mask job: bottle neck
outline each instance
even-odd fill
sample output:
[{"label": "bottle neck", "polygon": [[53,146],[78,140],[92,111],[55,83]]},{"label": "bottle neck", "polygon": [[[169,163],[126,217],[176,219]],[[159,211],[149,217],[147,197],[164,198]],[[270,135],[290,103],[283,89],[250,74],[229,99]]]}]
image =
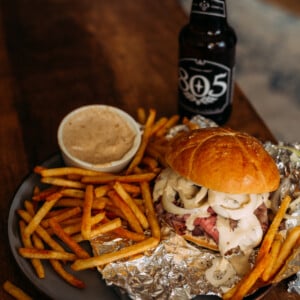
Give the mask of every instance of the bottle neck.
[{"label": "bottle neck", "polygon": [[190,24],[197,26],[200,26],[204,28],[220,28],[222,25],[227,24],[227,19],[226,0],[193,0],[191,9],[190,20]]}]

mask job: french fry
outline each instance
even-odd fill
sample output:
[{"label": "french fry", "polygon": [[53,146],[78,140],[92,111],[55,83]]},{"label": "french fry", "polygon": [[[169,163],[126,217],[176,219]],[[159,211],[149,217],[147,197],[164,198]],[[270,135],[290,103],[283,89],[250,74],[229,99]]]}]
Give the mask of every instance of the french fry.
[{"label": "french fry", "polygon": [[44,218],[41,222],[42,225],[44,221],[50,218],[58,216],[62,214],[63,214],[73,208],[71,208],[66,207],[68,208],[63,208],[56,210],[58,209],[54,209],[48,212]]},{"label": "french fry", "polygon": [[48,197],[54,193],[60,191],[60,187],[54,186],[52,186],[42,191],[34,193],[32,200],[37,201],[45,200]]},{"label": "french fry", "polygon": [[9,281],[8,280],[4,282],[3,287],[3,288],[5,291],[16,299],[21,300],[30,300],[34,299],[32,298],[21,289]]},{"label": "french fry", "polygon": [[143,136],[142,134],[142,140],[139,148],[137,152],[127,169],[126,174],[131,174],[134,169],[141,161],[143,157],[148,143],[151,135],[152,127],[154,123],[156,115],[156,111],[150,108],[149,115],[145,124]]},{"label": "french fry", "polygon": [[156,215],[150,190],[149,183],[147,182],[142,182],[141,184],[141,188],[145,207],[146,215],[147,215],[151,230],[152,234],[152,236],[160,240],[161,234],[160,228]]},{"label": "french fry", "polygon": [[120,217],[121,219],[126,220],[126,217],[120,209],[121,208],[116,207],[113,203],[112,205],[107,205],[105,209],[107,213],[107,217],[108,216],[111,218]]},{"label": "french fry", "polygon": [[179,115],[173,115],[172,117],[168,119],[168,120],[164,125],[164,126],[157,131],[156,135],[159,137],[161,137],[165,135],[169,129],[177,124],[180,118]]},{"label": "french fry", "polygon": [[292,273],[294,273],[293,268],[294,268],[294,264],[293,261],[299,257],[300,238],[298,238],[298,239],[292,248],[290,253],[289,255],[282,265],[278,271],[269,282],[270,282],[275,285],[280,282],[287,277],[287,274],[291,274],[288,272],[292,271]]},{"label": "french fry", "polygon": [[41,171],[45,169],[46,169],[46,167],[38,165],[34,167],[34,170],[33,168],[34,173],[39,174],[40,174]]},{"label": "french fry", "polygon": [[107,184],[100,186],[94,189],[95,195],[95,197],[102,197],[106,195],[109,190],[111,190],[111,186]]},{"label": "french fry", "polygon": [[152,126],[151,131],[151,133],[149,134],[154,135],[162,128],[163,128],[168,121],[168,118],[166,117],[162,117]]},{"label": "french fry", "polygon": [[122,225],[121,219],[119,218],[115,218],[117,219],[110,220],[109,222],[102,224],[100,224],[93,228],[93,229],[91,232],[90,238],[92,239],[100,235],[114,230],[121,227]]},{"label": "french fry", "polygon": [[42,177],[41,180],[42,183],[50,184],[56,186],[72,188],[76,188],[81,189],[85,188],[85,184],[81,183],[81,182],[69,180],[57,177]]},{"label": "french fry", "polygon": [[293,248],[297,242],[300,238],[300,226],[297,226],[292,228],[288,231],[287,236],[283,243],[281,248],[280,249],[279,254],[275,261],[274,265],[270,273],[269,278],[272,278],[278,272],[290,255]]},{"label": "french fry", "polygon": [[31,216],[34,216],[35,212],[35,210],[34,206],[32,202],[28,200],[25,200],[24,202],[24,206],[25,208]]},{"label": "french fry", "polygon": [[102,172],[95,171],[81,168],[73,167],[60,167],[58,168],[54,168],[46,169],[48,168],[43,169],[38,172],[42,177],[57,177],[69,175],[91,176],[96,176],[100,174],[102,174]]},{"label": "french fry", "polygon": [[268,264],[261,277],[264,282],[265,282],[269,281],[272,273],[272,270],[275,264],[280,251],[281,247],[283,243],[283,236],[279,233],[277,233],[271,246],[270,255],[270,260]]},{"label": "french fry", "polygon": [[80,175],[73,174],[69,174],[69,175],[64,176],[65,179],[73,181],[80,181],[82,176]]},{"label": "french fry", "polygon": [[146,120],[146,113],[144,108],[139,107],[137,110],[137,121],[141,124],[145,124]]},{"label": "french fry", "polygon": [[151,237],[137,243],[123,248],[115,252],[112,252],[98,256],[93,257],[86,259],[79,259],[74,262],[71,266],[72,269],[76,271],[82,270],[99,266],[103,265],[122,259],[130,257],[154,248],[158,245],[159,241],[158,239]]},{"label": "french fry", "polygon": [[51,265],[58,275],[71,285],[77,288],[81,289],[85,288],[85,283],[66,271],[63,267],[60,261],[51,259],[50,262]]},{"label": "french fry", "polygon": [[[75,207],[80,206],[78,207],[83,207],[84,203],[85,202],[81,199],[67,198],[62,198],[64,199],[59,199],[55,206],[58,207]],[[94,199],[92,206],[92,209],[102,210],[105,206],[107,201],[107,199],[103,197],[99,198]]]},{"label": "french fry", "polygon": [[81,224],[82,216],[77,216],[72,218],[71,218],[64,221],[60,222],[60,224],[64,229],[69,226],[77,224],[79,225],[79,232],[81,229]]},{"label": "french fry", "polygon": [[131,197],[126,191],[120,182],[116,181],[113,187],[114,189],[119,195],[123,200],[129,207],[135,215],[139,222],[143,228],[143,229],[147,229],[149,226],[148,220],[147,219],[144,214],[140,209],[138,206]]},{"label": "french fry", "polygon": [[128,222],[130,227],[136,232],[139,233],[143,233],[143,230],[138,220],[130,208],[115,191],[110,191],[108,194],[108,195],[113,202],[114,202],[115,206],[119,208],[122,212],[126,218],[127,222]]},{"label": "french fry", "polygon": [[[36,229],[36,232],[43,241],[47,244],[53,249],[57,251],[64,251],[63,247],[58,244],[48,233],[44,228],[39,225]],[[32,218],[28,212],[24,210],[17,210],[18,215],[28,224],[32,219]]]},{"label": "french fry", "polygon": [[41,221],[45,216],[51,209],[59,199],[61,195],[59,194],[57,194],[56,199],[54,199],[50,201],[46,201],[38,211],[33,217],[29,223],[28,223],[26,229],[25,227],[24,233],[25,235],[30,236],[36,229],[39,225]]},{"label": "french fry", "polygon": [[94,198],[94,187],[91,185],[87,185],[85,193],[85,196],[83,208],[83,212],[81,226],[81,233],[84,239],[88,240],[90,235],[92,225],[91,218],[92,205]]},{"label": "french fry", "polygon": [[[21,237],[23,244],[23,246],[29,248],[33,248],[32,242],[30,238],[24,234],[24,231],[26,227],[26,224],[24,220],[20,220],[19,223]],[[45,271],[43,266],[40,260],[38,259],[31,259],[31,263],[36,273],[39,278],[45,278]]]},{"label": "french fry", "polygon": [[[83,210],[79,207],[74,207],[74,208],[63,210],[61,210],[61,212],[50,218],[50,219],[54,219],[58,223],[70,218],[79,214]],[[49,217],[48,219],[44,219],[41,223],[43,227],[47,228],[49,225]]]},{"label": "french fry", "polygon": [[[90,240],[95,238],[100,235],[114,230],[121,227],[122,225],[121,219],[119,217],[108,222],[103,224],[99,224],[98,226],[94,227],[90,234],[89,238]],[[83,234],[79,234],[75,236],[74,235],[73,238],[77,243],[84,241],[82,240],[85,240],[82,235]]]},{"label": "french fry", "polygon": [[260,247],[260,249],[256,259],[259,260],[266,255],[269,251],[275,236],[278,231],[278,229],[287,210],[291,200],[291,196],[286,196],[282,201],[280,207],[273,220],[264,238]]},{"label": "french fry", "polygon": [[77,258],[75,254],[63,251],[59,251],[43,249],[27,248],[22,248],[22,247],[18,249],[19,253],[22,257],[27,258],[34,259],[32,258],[43,259],[55,259],[69,261],[73,261]]},{"label": "french fry", "polygon": [[[64,230],[67,234],[72,235],[81,232],[81,225],[82,217],[79,222],[73,224],[67,225],[69,226],[64,227]],[[91,224],[94,225],[100,222],[104,219],[106,213],[105,212],[101,212],[91,218]]]},{"label": "french fry", "polygon": [[32,237],[32,241],[35,248],[40,249],[44,249],[44,245],[41,239],[37,234],[33,234]]},{"label": "french fry", "polygon": [[85,194],[84,190],[74,189],[68,188],[70,189],[63,189],[60,191],[63,196],[66,197],[78,198],[83,199]]},{"label": "french fry", "polygon": [[122,185],[123,187],[126,191],[127,192],[132,195],[135,196],[139,195],[141,191],[139,186],[133,183],[124,183],[123,181]]},{"label": "french fry", "polygon": [[52,219],[49,220],[49,224],[53,230],[56,235],[80,258],[87,258],[91,256],[78,244],[72,239],[72,237],[67,234],[63,229],[56,221],[56,220],[52,218]]},{"label": "french fry", "polygon": [[84,183],[89,184],[104,184],[112,182],[117,181],[124,183],[138,183],[144,181],[149,181],[155,178],[156,174],[152,172],[148,172],[150,173],[139,174],[121,175],[113,175],[93,176],[88,176],[82,177],[81,181]]}]

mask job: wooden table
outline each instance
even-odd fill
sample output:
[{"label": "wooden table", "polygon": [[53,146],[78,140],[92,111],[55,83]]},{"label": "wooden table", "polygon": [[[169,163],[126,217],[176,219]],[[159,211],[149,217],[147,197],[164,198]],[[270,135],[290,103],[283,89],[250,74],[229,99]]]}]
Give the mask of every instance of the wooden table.
[{"label": "wooden table", "polygon": [[284,10],[289,13],[298,16],[300,15],[300,4],[298,0],[262,0],[260,1],[265,1],[266,3],[273,4]]},{"label": "wooden table", "polygon": [[[56,131],[61,118],[71,110],[84,104],[103,103],[117,106],[134,115],[138,106],[151,107],[155,108],[159,115],[169,115],[176,113],[177,75],[177,37],[180,27],[188,20],[175,0],[154,1],[114,0],[106,1],[102,0],[42,0],[2,0],[1,4],[0,41],[0,176],[0,220],[1,224],[0,241],[0,284],[8,279],[24,289],[36,299],[47,299],[29,281],[20,271],[11,254],[7,234],[8,213],[14,192],[27,174],[36,165],[58,151],[56,139]],[[273,136],[241,90],[236,85],[233,113],[227,125],[235,129],[243,130],[263,140],[274,140]],[[298,297],[287,294],[284,283],[267,295],[264,299],[295,299]],[[0,299],[12,299],[1,288]]]}]

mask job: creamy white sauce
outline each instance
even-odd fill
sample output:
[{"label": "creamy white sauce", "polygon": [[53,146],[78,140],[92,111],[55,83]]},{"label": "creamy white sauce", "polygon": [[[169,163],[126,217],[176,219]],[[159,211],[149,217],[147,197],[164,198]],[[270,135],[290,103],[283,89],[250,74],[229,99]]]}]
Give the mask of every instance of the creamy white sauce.
[{"label": "creamy white sauce", "polygon": [[245,254],[250,254],[249,252],[259,244],[263,236],[263,232],[259,221],[255,215],[252,212],[247,218],[243,218],[238,220],[237,227],[233,229],[231,228],[229,219],[223,217],[219,215],[217,217],[217,227],[219,234],[219,249],[222,255],[226,253],[231,249],[233,249],[239,246],[241,251]]}]

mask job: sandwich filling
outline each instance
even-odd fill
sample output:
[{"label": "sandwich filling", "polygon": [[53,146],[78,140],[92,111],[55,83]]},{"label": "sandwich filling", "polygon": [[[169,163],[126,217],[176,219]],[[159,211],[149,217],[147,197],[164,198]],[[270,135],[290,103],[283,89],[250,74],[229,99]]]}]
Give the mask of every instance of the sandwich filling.
[{"label": "sandwich filling", "polygon": [[184,235],[188,232],[194,236],[204,236],[213,240],[217,244],[221,254],[225,255],[234,249],[238,249],[247,255],[261,242],[264,233],[268,225],[267,209],[269,201],[269,193],[255,194],[231,194],[215,191],[198,185],[174,172],[171,168],[167,168],[159,175],[154,188],[153,197],[157,204],[158,214],[164,214],[164,218],[168,224],[174,228],[178,234]]}]

